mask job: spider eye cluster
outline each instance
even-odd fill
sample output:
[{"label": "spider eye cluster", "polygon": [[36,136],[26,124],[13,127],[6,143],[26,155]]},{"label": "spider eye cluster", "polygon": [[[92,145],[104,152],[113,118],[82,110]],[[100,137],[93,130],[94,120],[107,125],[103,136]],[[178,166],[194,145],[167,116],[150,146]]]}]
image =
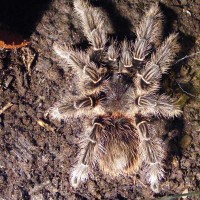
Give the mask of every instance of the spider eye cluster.
[{"label": "spider eye cluster", "polygon": [[70,118],[86,116],[87,120],[83,121],[83,126],[84,130],[81,134],[80,151],[76,159],[76,163],[72,169],[71,176],[71,182],[72,186],[77,187],[82,182],[86,181],[95,167],[99,167],[103,173],[110,176],[129,175],[140,171],[143,166],[147,172],[146,178],[151,188],[154,192],[159,192],[159,184],[164,175],[164,166],[165,150],[163,147],[163,141],[157,137],[155,127],[145,119],[149,119],[153,116],[159,118],[170,118],[179,116],[182,113],[174,99],[164,94],[159,94],[161,75],[166,73],[172,64],[179,49],[177,41],[177,34],[172,34],[162,41],[162,27],[163,17],[158,4],[152,5],[148,11],[146,11],[138,27],[136,27],[136,33],[137,39],[133,42],[126,39],[121,42],[108,38],[108,31],[102,11],[97,8],[92,7],[88,1],[82,0],[74,0],[74,9],[79,18],[83,33],[90,44],[87,51],[78,50],[66,45],[64,46],[55,44],[53,48],[58,56],[66,61],[66,66],[62,66],[66,71],[71,67],[77,76],[77,80],[76,84],[80,95],[72,96],[68,95],[49,109],[49,113],[52,118],[68,120]]}]

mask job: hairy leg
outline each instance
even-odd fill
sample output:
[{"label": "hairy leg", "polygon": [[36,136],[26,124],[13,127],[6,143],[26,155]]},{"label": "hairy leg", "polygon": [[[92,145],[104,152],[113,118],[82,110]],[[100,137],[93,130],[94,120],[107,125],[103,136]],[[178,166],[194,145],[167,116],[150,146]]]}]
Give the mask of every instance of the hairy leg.
[{"label": "hairy leg", "polygon": [[96,114],[103,114],[104,112],[104,110],[102,106],[101,105],[103,102],[105,98],[105,94],[103,93],[98,93],[100,94],[95,94],[86,96],[78,97],[74,97],[72,98],[68,97],[63,100],[59,102],[55,103],[55,105],[48,110],[47,114],[51,115],[49,116],[51,117],[59,120],[63,119],[66,120],[72,117],[79,117],[85,115],[92,116]]},{"label": "hairy leg", "polygon": [[145,15],[136,30],[136,34],[137,38],[135,42],[133,56],[134,54],[134,60],[143,61],[153,48],[159,44],[160,42],[162,31],[162,18],[163,18],[159,8],[158,4],[154,4],[148,11],[146,11]]},{"label": "hairy leg", "polygon": [[163,177],[164,176],[163,161],[165,156],[164,153],[164,148],[160,139],[156,138],[151,128],[147,123],[146,121],[143,121],[139,123],[138,122],[137,126],[139,133],[141,143],[140,144],[140,151],[144,164],[146,164],[147,170],[147,178],[152,190],[157,193],[159,192],[159,182]]}]

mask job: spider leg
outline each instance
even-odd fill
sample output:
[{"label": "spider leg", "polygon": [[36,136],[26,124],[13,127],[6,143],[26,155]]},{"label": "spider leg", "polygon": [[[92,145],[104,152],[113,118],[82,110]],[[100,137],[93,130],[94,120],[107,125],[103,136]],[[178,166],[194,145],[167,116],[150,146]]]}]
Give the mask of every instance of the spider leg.
[{"label": "spider leg", "polygon": [[82,141],[80,144],[80,151],[77,158],[77,162],[73,168],[71,172],[71,182],[72,186],[76,188],[80,183],[86,181],[88,178],[92,165],[94,165],[97,158],[95,153],[96,145],[97,147],[96,132],[96,125],[93,125],[93,127],[89,126],[86,131],[86,135],[87,135]]},{"label": "spider leg", "polygon": [[78,84],[77,84],[80,90],[83,90],[89,93],[96,92],[100,91],[101,90],[106,87],[107,83],[108,76],[107,72],[107,68],[103,67],[97,67],[95,63],[90,61],[90,59],[89,55],[82,51],[80,51],[74,50],[66,46],[61,46],[57,44],[54,44],[54,49],[57,54],[62,58],[64,58],[67,64],[67,67],[64,67],[64,70],[68,71],[68,67],[70,67],[75,70],[79,80],[78,79]]},{"label": "spider leg", "polygon": [[158,45],[160,42],[160,40],[162,32],[162,18],[163,18],[159,8],[158,4],[156,4],[152,6],[151,7],[148,11],[146,11],[145,15],[136,30],[136,34],[137,38],[134,45],[134,51],[133,56],[134,54],[134,60],[143,61],[144,61],[145,57],[150,53],[151,49]]},{"label": "spider leg", "polygon": [[163,43],[158,49],[156,52],[151,55],[151,58],[149,62],[147,62],[143,69],[136,73],[136,78],[133,80],[135,85],[135,94],[136,96],[145,95],[149,94],[154,93],[159,89],[160,85],[160,81],[162,74],[166,73],[173,61],[179,48],[178,44],[177,43],[177,34],[171,34]]},{"label": "spider leg", "polygon": [[150,127],[147,123],[146,121],[143,121],[139,123],[138,122],[137,126],[141,143],[140,145],[140,149],[143,162],[147,165],[147,171],[148,169],[147,176],[148,180],[150,184],[152,190],[157,193],[159,192],[159,182],[163,177],[164,176],[163,161],[165,156],[164,153],[164,149],[163,149],[161,140],[153,136],[155,135],[151,132],[153,132]]},{"label": "spider leg", "polygon": [[135,99],[135,106],[138,107],[139,111],[145,116],[153,115],[157,117],[163,117],[168,118],[175,117],[179,116],[182,112],[177,104],[176,104],[174,99],[169,97],[169,96],[162,94],[164,95],[147,95],[139,96],[139,97]]},{"label": "spider leg", "polygon": [[80,0],[75,0],[74,3],[74,7],[75,11],[79,17],[80,19],[84,34],[93,47],[93,49],[94,51],[103,50],[107,41],[107,32],[105,26],[105,20],[102,12],[96,8],[92,7],[89,3],[88,1]]},{"label": "spider leg", "polygon": [[64,120],[73,117],[79,117],[83,115],[93,115],[93,113],[97,113],[101,114],[104,113],[103,109],[101,105],[105,98],[105,94],[103,93],[98,93],[100,94],[95,94],[81,97],[72,99],[73,98],[67,98],[61,102],[57,102],[54,106],[49,109],[48,113],[52,118],[59,119],[59,120],[64,119]]},{"label": "spider leg", "polygon": [[135,89],[135,95],[138,96],[149,94],[151,94],[155,92],[159,89],[160,85],[160,80],[162,75],[159,66],[156,65],[150,62],[148,62],[145,67],[141,71],[136,73],[136,78],[134,79]]},{"label": "spider leg", "polygon": [[177,53],[179,49],[179,45],[177,43],[177,38],[178,34],[171,34],[162,44],[157,50],[156,52],[152,54],[151,58],[150,65],[153,65],[158,66],[163,74],[166,73],[167,73],[167,71],[172,64]]},{"label": "spider leg", "polygon": [[60,45],[55,43],[53,46],[53,48],[56,54],[62,58],[65,59],[66,63],[67,63],[67,67],[63,67],[67,72],[68,68],[69,67],[70,67],[77,71],[78,75],[81,76],[82,74],[82,70],[87,66],[90,61],[89,55],[85,52],[83,51],[79,51],[65,45]]},{"label": "spider leg", "polygon": [[[91,58],[88,53],[82,51],[74,50],[71,48],[65,46],[61,46],[55,43],[54,48],[55,52],[61,57],[65,59],[67,63],[67,65],[75,69],[79,78],[79,89],[81,90],[83,89],[90,93],[98,91],[105,87],[106,83],[107,75],[107,67],[97,66],[93,61],[92,63]],[[81,22],[84,34],[93,47],[93,52],[95,55],[103,53],[105,45],[107,41],[107,34],[105,22],[105,19],[102,12],[98,9],[91,6],[88,1],[80,0],[74,0],[74,9],[79,18]],[[66,70],[69,68],[63,68]]]}]

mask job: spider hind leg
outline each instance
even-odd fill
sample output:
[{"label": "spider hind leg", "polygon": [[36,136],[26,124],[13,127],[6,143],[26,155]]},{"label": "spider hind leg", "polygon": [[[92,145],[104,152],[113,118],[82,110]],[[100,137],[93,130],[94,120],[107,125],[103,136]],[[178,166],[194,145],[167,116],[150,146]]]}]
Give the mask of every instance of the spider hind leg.
[{"label": "spider hind leg", "polygon": [[164,148],[160,139],[156,137],[155,136],[154,129],[145,121],[141,121],[141,122],[137,124],[137,126],[141,143],[140,144],[140,152],[142,159],[143,162],[145,163],[147,172],[146,175],[147,178],[151,188],[155,193],[159,193],[159,183],[162,178],[163,178],[164,174],[163,163],[165,156],[164,152]]}]

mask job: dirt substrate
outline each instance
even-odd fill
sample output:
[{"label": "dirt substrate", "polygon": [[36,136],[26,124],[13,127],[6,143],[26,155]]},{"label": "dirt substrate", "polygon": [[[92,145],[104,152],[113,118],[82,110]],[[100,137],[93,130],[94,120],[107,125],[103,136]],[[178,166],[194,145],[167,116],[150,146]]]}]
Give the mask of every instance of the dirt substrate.
[{"label": "dirt substrate", "polygon": [[[23,23],[27,23],[24,19],[34,19],[34,9],[39,10],[39,14],[35,12],[37,20],[31,28],[24,26],[19,30],[21,20],[11,24],[0,20],[1,26],[29,37],[31,42],[31,47],[7,51],[1,48],[0,55],[0,106],[1,110],[0,117],[0,200],[18,200],[25,199],[38,200],[57,199],[61,200],[66,199],[153,199],[169,195],[186,193],[200,190],[200,86],[200,54],[175,64],[169,74],[164,77],[162,83],[163,91],[179,100],[184,114],[178,119],[158,122],[164,129],[162,138],[168,145],[168,158],[166,162],[166,175],[161,184],[161,190],[159,194],[153,194],[145,180],[138,175],[131,177],[121,177],[114,179],[104,176],[98,169],[94,173],[94,177],[90,178],[88,182],[75,189],[70,186],[69,181],[70,170],[78,151],[77,144],[79,140],[78,135],[82,129],[81,124],[82,119],[73,119],[67,123],[50,120],[44,113],[62,96],[76,91],[73,72],[63,72],[64,62],[60,61],[53,51],[52,46],[54,42],[63,43],[80,47],[84,47],[88,45],[79,25],[77,18],[73,12],[73,5],[71,1],[59,0],[43,3],[41,10],[40,5],[29,6],[30,12],[28,10],[21,16]],[[171,32],[178,32],[181,49],[178,59],[187,55],[200,51],[200,4],[198,0],[161,0],[160,5],[165,17],[164,37]],[[126,37],[131,39],[135,38],[135,27],[139,22],[145,10],[154,1],[136,0],[119,0],[115,1],[97,0],[91,0],[92,4],[102,9],[112,24],[109,31],[120,40]],[[187,199],[196,199],[200,198],[196,195]]]}]

